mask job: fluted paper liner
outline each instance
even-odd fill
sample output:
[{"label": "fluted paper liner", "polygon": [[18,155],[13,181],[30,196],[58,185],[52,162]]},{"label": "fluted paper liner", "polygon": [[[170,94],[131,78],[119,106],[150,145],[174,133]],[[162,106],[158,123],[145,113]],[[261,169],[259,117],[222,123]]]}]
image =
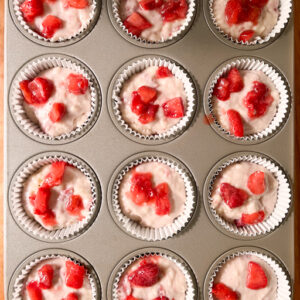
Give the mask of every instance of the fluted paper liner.
[{"label": "fluted paper liner", "polygon": [[[197,103],[196,96],[196,90],[192,79],[188,73],[178,64],[166,58],[160,57],[150,57],[148,58],[141,58],[131,64],[123,70],[114,84],[114,88],[112,94],[112,108],[114,116],[120,128],[121,129],[136,138],[149,141],[156,141],[171,138],[180,134],[186,129],[192,120],[195,112]],[[124,83],[128,80],[135,74],[140,72],[147,68],[153,66],[159,67],[161,66],[168,67],[174,76],[182,81],[183,83],[187,99],[187,105],[185,115],[173,126],[167,131],[159,134],[145,135],[131,128],[122,117],[122,114],[120,110],[120,106],[122,102],[120,95]]]},{"label": "fluted paper liner", "polygon": [[[56,55],[46,55],[35,59],[26,64],[16,76],[13,81],[10,93],[10,106],[12,114],[18,126],[27,134],[32,137],[38,138],[40,142],[49,143],[61,143],[69,141],[71,139],[73,140],[78,138],[88,131],[94,124],[98,116],[100,108],[100,101],[101,101],[99,88],[95,77],[89,69],[84,64],[73,58]],[[25,101],[22,93],[19,87],[19,82],[23,80],[30,80],[36,77],[40,73],[45,70],[49,69],[59,67],[69,69],[84,76],[88,81],[91,94],[91,111],[86,121],[81,125],[72,130],[71,132],[54,137],[52,137],[43,131],[38,124],[29,119],[23,105],[24,101]]]},{"label": "fluted paper liner", "polygon": [[[210,82],[208,98],[208,107],[206,113],[208,115],[212,115],[214,121],[212,125],[216,127],[220,133],[233,141],[254,142],[259,142],[268,139],[279,131],[283,127],[289,116],[291,105],[291,95],[289,86],[283,75],[268,62],[262,59],[244,57],[233,59],[224,66],[219,68],[216,72],[217,74],[214,79]],[[242,137],[236,137],[229,132],[222,128],[214,114],[213,101],[213,94],[214,88],[219,78],[227,74],[232,68],[236,68],[240,70],[253,70],[262,72],[271,79],[277,90],[280,96],[276,114],[270,123],[263,131]]]},{"label": "fluted paper liner", "polygon": [[[44,155],[39,155],[39,157],[28,161],[18,170],[11,184],[9,196],[9,203],[15,219],[19,226],[31,234],[39,238],[48,240],[49,241],[57,241],[74,237],[81,233],[86,227],[90,226],[94,219],[101,201],[101,196],[97,189],[97,181],[96,176],[92,170],[82,161],[78,158],[65,153],[56,153],[58,154]],[[45,165],[48,165],[56,161],[64,161],[80,170],[89,180],[91,189],[92,197],[91,205],[89,210],[89,214],[82,220],[74,223],[69,226],[59,229],[49,230],[45,228],[33,218],[28,215],[25,210],[23,204],[23,188],[24,184],[29,177]]]},{"label": "fluted paper liner", "polygon": [[[156,156],[149,156],[142,156],[139,158],[134,160],[125,166],[114,179],[112,190],[112,199],[107,199],[112,202],[113,211],[120,225],[129,233],[137,238],[149,241],[157,241],[167,239],[173,236],[182,230],[183,230],[190,220],[193,214],[196,204],[196,189],[191,174],[179,161],[173,160],[162,155]],[[143,163],[147,163],[148,162],[154,162],[163,163],[177,172],[184,181],[186,194],[186,201],[183,213],[173,220],[171,224],[158,228],[147,227],[142,225],[126,216],[122,211],[119,201],[119,189],[123,179],[126,174],[135,167]]]},{"label": "fluted paper liner", "polygon": [[[289,180],[283,170],[275,161],[260,155],[253,154],[239,155],[238,153],[227,159],[229,160],[219,166],[217,170],[209,182],[208,191],[208,199],[204,200],[209,202],[209,209],[219,225],[235,235],[243,237],[257,237],[261,235],[264,235],[273,231],[283,223],[289,211],[291,204],[292,192]],[[256,164],[264,167],[273,174],[275,178],[278,182],[277,199],[274,209],[270,216],[264,220],[264,221],[254,225],[248,225],[239,227],[234,224],[229,222],[218,215],[217,211],[212,206],[213,199],[211,197],[214,186],[214,182],[224,169],[231,165],[240,162],[247,162]]]}]

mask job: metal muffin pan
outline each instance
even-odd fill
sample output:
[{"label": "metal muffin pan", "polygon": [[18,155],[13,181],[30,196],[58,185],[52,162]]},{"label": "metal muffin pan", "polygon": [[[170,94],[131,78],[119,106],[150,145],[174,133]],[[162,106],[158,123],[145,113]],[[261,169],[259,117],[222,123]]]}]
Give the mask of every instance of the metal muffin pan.
[{"label": "metal muffin pan", "polygon": [[[195,18],[191,27],[181,38],[173,43],[167,43],[159,48],[151,47],[141,47],[126,40],[116,31],[109,17],[108,8],[110,1],[102,1],[101,13],[97,23],[88,35],[75,43],[65,43],[63,47],[48,47],[34,42],[23,35],[16,26],[10,10],[11,0],[6,2],[5,96],[5,185],[6,195],[4,203],[5,217],[5,287],[6,299],[13,300],[9,284],[14,272],[24,260],[38,251],[56,248],[74,252],[86,259],[94,269],[101,283],[102,299],[107,299],[111,288],[109,280],[114,269],[124,257],[142,248],[161,248],[170,250],[184,259],[194,273],[198,284],[200,300],[207,291],[203,289],[206,273],[218,257],[230,249],[243,246],[263,248],[275,255],[284,263],[292,279],[294,278],[294,215],[292,210],[283,224],[273,232],[255,240],[247,240],[228,236],[217,229],[210,220],[204,208],[202,193],[205,181],[210,170],[219,160],[235,152],[250,151],[262,153],[277,161],[293,181],[294,146],[294,125],[293,106],[284,127],[268,140],[255,145],[239,145],[220,137],[211,127],[204,122],[203,97],[206,84],[210,76],[221,64],[230,59],[241,56],[253,56],[267,60],[282,71],[293,92],[293,24],[291,20],[281,35],[272,43],[261,49],[233,48],[220,41],[211,31],[204,17],[204,11],[207,0],[199,1]],[[102,204],[96,219],[86,231],[72,240],[59,241],[55,244],[39,240],[25,233],[14,220],[9,208],[9,185],[16,170],[31,157],[46,151],[65,152],[75,155],[87,163],[97,175],[102,189]],[[75,141],[62,145],[55,144],[47,145],[31,139],[18,128],[9,112],[9,89],[15,75],[22,66],[33,58],[48,54],[61,54],[77,58],[90,68],[99,83],[102,96],[100,116],[90,131]],[[115,223],[109,211],[107,195],[109,183],[115,170],[123,161],[136,154],[145,151],[156,151],[168,153],[181,161],[190,171],[195,180],[199,193],[197,208],[192,219],[183,231],[171,238],[156,242],[147,242],[128,235]],[[109,87],[114,76],[121,66],[135,58],[146,55],[160,55],[175,60],[187,70],[197,85],[198,104],[196,114],[188,128],[181,135],[170,141],[157,145],[146,145],[129,139],[116,128],[110,117],[108,106]]]}]

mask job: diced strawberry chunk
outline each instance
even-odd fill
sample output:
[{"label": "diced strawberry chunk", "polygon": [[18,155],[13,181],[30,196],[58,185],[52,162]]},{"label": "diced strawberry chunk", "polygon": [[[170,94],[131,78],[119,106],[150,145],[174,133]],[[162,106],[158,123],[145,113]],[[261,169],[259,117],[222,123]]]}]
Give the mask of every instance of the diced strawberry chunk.
[{"label": "diced strawberry chunk", "polygon": [[153,10],[160,7],[163,3],[163,0],[142,0],[138,2],[140,3],[139,4],[142,9],[147,10]]},{"label": "diced strawberry chunk", "polygon": [[155,117],[159,107],[159,105],[148,104],[147,109],[147,111],[141,115],[140,115],[139,119],[138,119],[140,123],[145,124],[147,124],[154,121],[155,119]]},{"label": "diced strawberry chunk", "polygon": [[139,116],[147,112],[148,105],[144,102],[142,100],[138,92],[134,91],[133,93],[132,91],[132,95],[131,108],[132,112]]},{"label": "diced strawberry chunk", "polygon": [[249,197],[249,196],[246,191],[236,188],[230,184],[228,183],[222,183],[220,186],[220,193],[223,200],[231,209],[241,206]]},{"label": "diced strawberry chunk", "polygon": [[34,104],[34,100],[33,99],[32,94],[28,86],[30,82],[29,80],[24,80],[19,83],[19,85],[20,89],[24,97],[25,101],[29,104]]},{"label": "diced strawberry chunk", "polygon": [[187,0],[166,0],[161,7],[160,12],[162,16],[164,22],[171,22],[176,20],[185,18],[188,10],[188,5],[186,1]]},{"label": "diced strawberry chunk", "polygon": [[66,210],[67,210],[69,214],[74,215],[80,215],[81,211],[84,207],[82,197],[79,195],[71,195],[67,200],[65,204]]},{"label": "diced strawberry chunk", "polygon": [[255,262],[251,261],[248,264],[248,269],[247,280],[246,284],[247,288],[256,290],[264,288],[268,285],[268,280],[266,275],[261,265]]},{"label": "diced strawberry chunk", "polygon": [[78,95],[80,95],[85,94],[88,89],[89,85],[89,83],[87,79],[81,74],[76,74],[72,73],[68,75],[67,79],[67,83],[68,91],[73,94]]},{"label": "diced strawberry chunk", "polygon": [[240,220],[239,219],[238,224],[239,226],[250,225],[254,225],[259,223],[263,221],[265,217],[265,215],[264,211],[261,211],[250,214],[242,214],[242,216]]},{"label": "diced strawberry chunk", "polygon": [[244,83],[239,71],[237,68],[234,68],[230,70],[227,76],[227,80],[228,80],[230,84],[229,85],[229,91],[230,93],[234,92],[238,92],[242,90],[244,86]]},{"label": "diced strawberry chunk", "polygon": [[142,31],[143,30],[138,29],[137,27],[133,26],[126,20],[125,19],[123,23],[124,25],[128,31],[130,33],[134,35],[139,37]]},{"label": "diced strawberry chunk", "polygon": [[74,293],[69,293],[66,298],[62,299],[63,300],[78,300],[79,299],[77,295]]},{"label": "diced strawberry chunk", "polygon": [[48,210],[47,212],[42,215],[40,215],[41,218],[44,225],[47,226],[53,226],[57,225],[57,222],[55,214],[52,210]]},{"label": "diced strawberry chunk", "polygon": [[230,83],[228,79],[224,78],[219,78],[219,79],[214,89],[214,95],[220,100],[224,101],[228,100],[230,96],[230,92],[229,89]]},{"label": "diced strawberry chunk", "polygon": [[126,300],[138,300],[140,299],[133,297],[135,296],[130,295],[126,297]]},{"label": "diced strawberry chunk", "polygon": [[125,21],[129,24],[135,28],[136,28],[141,31],[140,32],[153,26],[152,25],[145,17],[144,17],[140,14],[136,12],[134,12],[128,17],[127,17]]},{"label": "diced strawberry chunk", "polygon": [[248,0],[248,1],[251,6],[256,6],[262,8],[268,3],[268,0]]},{"label": "diced strawberry chunk", "polygon": [[20,9],[23,15],[24,20],[27,22],[33,22],[36,17],[42,15],[44,11],[43,4],[42,0],[26,0],[21,4]]},{"label": "diced strawberry chunk", "polygon": [[240,34],[239,39],[239,41],[246,43],[246,42],[250,41],[253,37],[255,33],[253,30],[247,30],[245,31],[244,31]]},{"label": "diced strawberry chunk", "polygon": [[265,176],[264,172],[258,171],[256,171],[250,175],[248,179],[247,186],[252,193],[258,195],[263,194],[265,190]]},{"label": "diced strawberry chunk", "polygon": [[158,265],[154,263],[146,263],[148,264],[144,264],[134,271],[129,274],[128,277],[129,281],[134,285],[140,287],[149,287],[157,283],[159,279],[159,275],[160,271]]},{"label": "diced strawberry chunk", "polygon": [[42,291],[38,285],[38,282],[34,281],[32,281],[27,284],[26,289],[28,293],[30,300],[42,300],[43,298]]},{"label": "diced strawberry chunk", "polygon": [[89,1],[87,0],[67,0],[67,6],[70,7],[78,9],[83,9],[87,7],[88,5],[89,7]]},{"label": "diced strawberry chunk", "polygon": [[155,213],[160,216],[169,214],[171,209],[171,204],[169,198],[169,187],[167,183],[162,183],[157,186],[156,187],[156,194],[155,209]]},{"label": "diced strawberry chunk", "polygon": [[238,300],[238,296],[236,292],[235,292],[230,288],[224,284],[222,283],[218,283],[213,285],[212,292],[213,296],[217,299],[215,300]]},{"label": "diced strawberry chunk", "polygon": [[47,102],[51,95],[53,90],[53,85],[51,81],[45,78],[39,77],[35,77],[32,81],[28,83],[28,88],[31,92],[33,101],[33,104],[43,104]]},{"label": "diced strawberry chunk", "polygon": [[169,118],[180,118],[184,116],[184,108],[183,104],[182,99],[181,97],[179,97],[169,100],[162,104],[163,112],[164,110],[164,115]]},{"label": "diced strawberry chunk", "polygon": [[156,72],[156,78],[158,79],[163,78],[172,77],[173,75],[170,69],[166,67],[162,66],[160,68],[159,66]]},{"label": "diced strawberry chunk", "polygon": [[63,118],[66,109],[64,104],[62,103],[54,103],[52,106],[50,113],[49,111],[49,116],[50,120],[54,123],[59,121]]},{"label": "diced strawberry chunk", "polygon": [[264,97],[269,91],[267,87],[264,83],[256,81],[254,81],[253,84],[253,90],[258,96],[259,97]]},{"label": "diced strawberry chunk", "polygon": [[231,26],[231,25],[238,24],[240,16],[243,10],[242,3],[242,1],[240,0],[229,0],[226,5],[225,12],[226,19],[227,23]]},{"label": "diced strawberry chunk", "polygon": [[62,28],[63,23],[61,19],[57,17],[52,15],[49,15],[43,20],[42,25],[43,29],[42,29],[41,33],[44,37],[48,39],[52,38],[56,31]]},{"label": "diced strawberry chunk", "polygon": [[43,289],[49,289],[52,287],[52,283],[54,271],[52,266],[48,264],[44,264],[38,271],[39,281],[39,287]]},{"label": "diced strawberry chunk", "polygon": [[144,103],[148,103],[153,102],[157,99],[157,90],[154,88],[147,86],[140,86],[142,87],[138,88],[137,92],[139,95],[141,99]]},{"label": "diced strawberry chunk", "polygon": [[244,9],[243,13],[241,16],[241,21],[244,22],[252,22],[255,26],[258,22],[258,18],[260,17],[261,13],[261,8],[257,7],[249,6],[245,6]]},{"label": "diced strawberry chunk", "polygon": [[229,121],[230,127],[230,132],[236,136],[237,137],[242,137],[244,136],[244,132],[243,123],[242,119],[240,115],[236,110],[231,109],[227,111],[227,116]]},{"label": "diced strawberry chunk", "polygon": [[161,297],[157,297],[154,299],[152,300],[169,300],[169,298],[165,296],[159,296]]},{"label": "diced strawberry chunk", "polygon": [[49,203],[51,191],[50,190],[48,187],[40,187],[37,192],[37,194],[34,203],[34,214],[38,215],[42,215],[46,213],[49,209]]},{"label": "diced strawberry chunk", "polygon": [[85,270],[84,266],[81,266],[71,261],[66,261],[66,266],[65,281],[67,286],[75,289],[79,289],[82,287],[85,274]]},{"label": "diced strawberry chunk", "polygon": [[51,188],[53,187],[61,184],[65,169],[66,165],[66,162],[62,161],[58,161],[53,163],[52,163],[50,171],[50,173],[46,175],[42,185],[43,187],[47,187]]}]

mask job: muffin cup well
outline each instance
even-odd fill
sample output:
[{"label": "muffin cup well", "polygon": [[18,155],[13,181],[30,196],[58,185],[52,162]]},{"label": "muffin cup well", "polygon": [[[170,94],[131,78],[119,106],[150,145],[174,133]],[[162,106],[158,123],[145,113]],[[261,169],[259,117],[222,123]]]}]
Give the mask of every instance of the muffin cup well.
[{"label": "muffin cup well", "polygon": [[[9,95],[9,106],[14,120],[19,128],[28,136],[40,142],[48,144],[63,144],[77,139],[89,131],[95,123],[100,112],[101,102],[101,95],[100,88],[95,77],[89,68],[84,64],[78,60],[68,56],[55,54],[51,55],[45,55],[35,58],[24,65],[15,76],[11,85]],[[48,69],[54,68],[59,67],[69,69],[77,73],[81,74],[88,79],[91,96],[91,111],[86,121],[80,126],[68,133],[53,137],[49,136],[48,134],[44,133],[38,124],[29,119],[23,106],[24,98],[19,86],[19,82],[23,80],[30,80],[37,76],[41,72]]]},{"label": "muffin cup well", "polygon": [[[9,205],[13,216],[20,228],[34,237],[52,242],[57,242],[74,238],[89,228],[96,217],[101,204],[101,192],[100,185],[96,176],[92,169],[83,161],[77,157],[64,152],[46,152],[35,156],[29,159],[18,168],[11,182],[9,192]],[[48,230],[26,213],[23,204],[23,185],[30,176],[44,166],[56,161],[64,161],[80,170],[89,180],[91,188],[92,200],[88,216],[82,220],[64,228],[53,230]]]},{"label": "muffin cup well", "polygon": [[[187,226],[191,219],[195,209],[197,201],[197,193],[195,183],[191,173],[183,164],[183,163],[171,156],[163,153],[146,152],[144,153],[140,153],[124,161],[116,170],[111,179],[108,190],[108,202],[110,211],[114,219],[120,228],[136,238],[148,241],[158,241],[170,238],[181,231]],[[159,228],[154,228],[142,226],[142,225],[126,216],[122,211],[119,201],[119,192],[120,186],[125,175],[133,168],[143,163],[147,163],[148,162],[157,162],[165,164],[177,172],[181,177],[185,183],[186,201],[184,211],[181,215],[174,219],[173,223]]]},{"label": "muffin cup well", "polygon": [[[205,182],[203,194],[204,204],[208,215],[212,222],[226,234],[243,239],[257,238],[265,235],[273,231],[281,225],[285,220],[290,210],[292,198],[292,193],[291,184],[287,175],[280,165],[272,159],[265,155],[253,152],[238,152],[224,158],[215,165],[211,170]],[[255,225],[249,225],[241,227],[237,227],[234,223],[230,223],[221,217],[212,206],[212,200],[211,195],[214,187],[214,183],[218,176],[227,166],[240,162],[250,162],[264,167],[273,174],[278,182],[277,201],[272,214],[262,222]]]},{"label": "muffin cup well", "polygon": [[261,259],[269,265],[273,270],[276,275],[277,279],[277,296],[275,300],[292,300],[292,289],[290,276],[285,266],[276,256],[269,252],[263,249],[249,246],[250,247],[241,247],[230,250],[219,257],[213,264],[210,268],[207,274],[205,279],[203,292],[204,292],[204,300],[214,300],[212,293],[212,288],[217,274],[224,265],[230,260],[236,257],[244,255],[254,255]]},{"label": "muffin cup well", "polygon": [[[264,59],[251,57],[238,57],[225,62],[216,69],[210,77],[206,85],[204,95],[204,110],[206,115],[212,116],[213,122],[210,122],[210,126],[222,137],[232,142],[239,144],[256,144],[267,140],[279,132],[287,122],[291,108],[292,97],[289,85],[286,79],[280,70]],[[253,70],[262,72],[271,79],[279,93],[280,98],[276,114],[271,122],[263,131],[242,137],[237,137],[231,134],[223,128],[218,122],[214,113],[213,102],[213,94],[214,88],[219,78],[227,74],[232,68],[236,68],[240,70]]]},{"label": "muffin cup well", "polygon": [[[123,66],[116,74],[112,82],[108,99],[108,105],[112,119],[115,124],[120,131],[129,138],[135,141],[146,144],[158,144],[170,141],[182,133],[191,123],[195,113],[197,104],[197,94],[195,85],[191,77],[183,67],[171,59],[160,56],[147,56],[132,60]],[[122,117],[122,114],[120,110],[120,106],[122,102],[120,95],[124,83],[134,75],[152,66],[163,66],[168,67],[176,78],[180,79],[183,83],[187,98],[187,107],[184,116],[180,119],[178,123],[173,126],[167,131],[161,134],[145,135],[136,131],[129,126]]]},{"label": "muffin cup well", "polygon": [[259,37],[255,38],[253,41],[247,42],[242,42],[237,39],[235,39],[221,29],[217,23],[217,21],[214,16],[214,12],[213,7],[214,0],[207,0],[203,1],[206,18],[208,24],[213,33],[223,42],[230,46],[241,49],[245,50],[258,49],[268,45],[277,39],[284,30],[288,23],[292,13],[292,0],[280,0],[279,9],[279,16],[276,24],[272,30],[265,38]]}]

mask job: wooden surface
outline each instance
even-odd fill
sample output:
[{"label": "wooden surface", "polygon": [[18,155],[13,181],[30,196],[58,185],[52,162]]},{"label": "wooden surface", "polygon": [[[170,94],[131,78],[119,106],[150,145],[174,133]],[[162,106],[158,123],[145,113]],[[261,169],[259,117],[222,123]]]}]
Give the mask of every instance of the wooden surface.
[{"label": "wooden surface", "polygon": [[[295,266],[294,300],[300,300],[300,225],[300,165],[300,136],[297,132],[297,128],[300,128],[300,102],[300,82],[299,83],[300,76],[300,0],[294,0],[295,32],[295,96],[294,101],[296,113],[295,157],[295,183],[299,183],[295,187],[294,205],[295,213],[295,257],[296,261]],[[4,18],[4,0],[0,0],[0,171],[0,198],[3,199],[3,123],[3,101],[7,101],[3,97],[3,62],[4,46],[3,48],[4,40],[3,36]],[[4,300],[3,269],[3,201],[0,201],[0,300]]]}]

